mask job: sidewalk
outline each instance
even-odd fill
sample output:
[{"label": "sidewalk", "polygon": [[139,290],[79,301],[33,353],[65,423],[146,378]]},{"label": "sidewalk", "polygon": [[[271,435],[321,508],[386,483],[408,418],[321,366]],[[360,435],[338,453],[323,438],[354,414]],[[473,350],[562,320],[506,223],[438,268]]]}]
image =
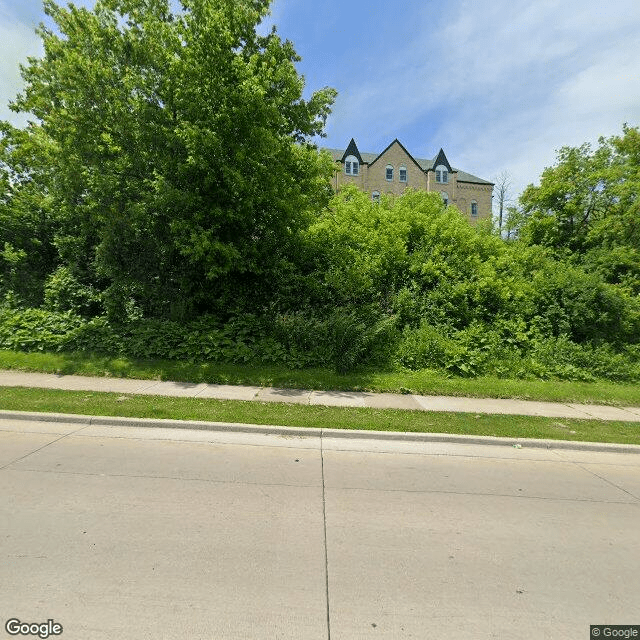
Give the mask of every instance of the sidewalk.
[{"label": "sidewalk", "polygon": [[249,386],[241,386],[172,382],[19,372],[2,370],[0,374],[0,386],[15,386],[82,391],[114,392],[124,394],[209,398],[224,400],[234,400],[293,403],[297,404],[429,411],[534,416],[640,422],[640,407],[630,407],[620,408],[607,406],[503,399],[469,398],[438,396],[404,395],[387,393],[316,391]]}]

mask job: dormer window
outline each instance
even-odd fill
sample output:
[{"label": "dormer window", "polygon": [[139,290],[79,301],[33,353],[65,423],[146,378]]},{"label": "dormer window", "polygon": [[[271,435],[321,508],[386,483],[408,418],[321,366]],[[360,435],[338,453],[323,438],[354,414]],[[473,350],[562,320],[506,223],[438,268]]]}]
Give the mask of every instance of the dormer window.
[{"label": "dormer window", "polygon": [[351,175],[355,176],[359,175],[359,163],[358,159],[354,156],[350,155],[345,160],[345,172],[347,175]]},{"label": "dormer window", "polygon": [[446,166],[442,165],[438,165],[435,170],[436,182],[444,184],[448,183],[448,171]]},{"label": "dormer window", "polygon": [[394,169],[392,165],[387,165],[386,168],[386,180],[388,181],[392,181],[393,179],[393,173]]},{"label": "dormer window", "polygon": [[407,169],[404,165],[399,168],[399,181],[405,183],[407,182]]}]

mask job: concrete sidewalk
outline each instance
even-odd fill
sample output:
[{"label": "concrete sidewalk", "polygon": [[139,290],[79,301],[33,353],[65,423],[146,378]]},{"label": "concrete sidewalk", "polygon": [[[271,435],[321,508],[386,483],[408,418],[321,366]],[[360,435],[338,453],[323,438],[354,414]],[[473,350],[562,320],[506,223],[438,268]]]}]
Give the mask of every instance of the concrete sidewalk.
[{"label": "concrete sidewalk", "polygon": [[431,411],[534,416],[640,422],[640,407],[619,408],[610,406],[544,402],[506,399],[468,398],[437,396],[405,395],[387,393],[316,391],[250,386],[240,386],[94,377],[83,376],[0,371],[0,386],[16,386],[83,391],[114,392],[123,394],[154,395],[173,397],[189,397],[268,402],[278,402],[314,405]]}]

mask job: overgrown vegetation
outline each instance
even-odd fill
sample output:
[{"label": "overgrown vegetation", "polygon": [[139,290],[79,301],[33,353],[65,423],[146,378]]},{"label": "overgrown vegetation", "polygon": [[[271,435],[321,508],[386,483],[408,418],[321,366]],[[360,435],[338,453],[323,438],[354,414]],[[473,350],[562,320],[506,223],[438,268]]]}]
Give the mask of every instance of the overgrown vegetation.
[{"label": "overgrown vegetation", "polygon": [[438,370],[447,376],[639,382],[640,378],[640,235],[638,195],[640,188],[640,132],[626,125],[621,136],[602,141],[594,153],[588,146],[560,150],[557,167],[545,170],[539,187],[529,187],[522,196],[516,240],[506,241],[488,227],[472,227],[454,206],[445,207],[438,195],[412,191],[377,203],[351,187],[330,198],[331,160],[310,143],[322,130],[336,92],[325,88],[304,101],[293,46],[273,32],[263,37],[255,29],[269,9],[269,0],[184,0],[178,14],[166,0],[98,0],[94,9],[62,8],[47,0],[44,7],[57,29],[40,28],[45,54],[23,68],[26,89],[12,107],[34,117],[23,131],[3,123],[0,154],[0,348],[25,351],[83,352],[184,361],[331,368],[340,374],[366,366],[386,370]]}]

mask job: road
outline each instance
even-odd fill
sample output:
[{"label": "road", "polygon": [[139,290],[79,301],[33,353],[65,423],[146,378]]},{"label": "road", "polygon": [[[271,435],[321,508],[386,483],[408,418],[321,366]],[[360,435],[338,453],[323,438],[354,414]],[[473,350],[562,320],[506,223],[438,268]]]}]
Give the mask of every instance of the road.
[{"label": "road", "polygon": [[0,424],[0,637],[10,637],[3,626],[11,617],[30,624],[51,620],[63,626],[62,640],[216,639],[362,639],[430,638],[589,639],[589,624],[640,624],[640,455],[498,446],[304,437],[2,420]]}]

